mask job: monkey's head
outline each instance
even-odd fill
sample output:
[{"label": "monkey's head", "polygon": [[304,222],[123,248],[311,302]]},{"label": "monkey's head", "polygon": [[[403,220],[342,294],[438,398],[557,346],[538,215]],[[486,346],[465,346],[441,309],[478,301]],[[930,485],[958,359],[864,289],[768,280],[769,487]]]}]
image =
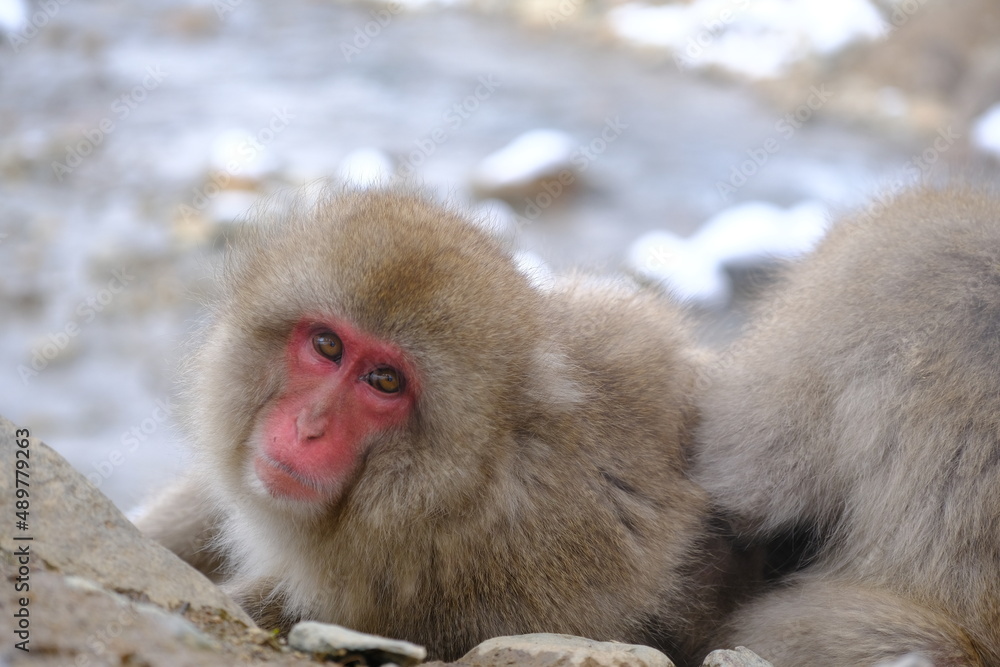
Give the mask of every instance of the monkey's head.
[{"label": "monkey's head", "polygon": [[505,245],[478,226],[409,192],[341,192],[264,215],[244,228],[227,258],[214,324],[192,367],[195,395],[202,398],[192,411],[203,464],[221,472],[223,502],[250,503],[293,518],[333,515],[353,503],[368,514],[384,512],[434,513],[454,504],[455,495],[471,495],[513,446],[505,447],[514,416],[523,418],[525,390],[539,372],[540,295],[516,268]]}]

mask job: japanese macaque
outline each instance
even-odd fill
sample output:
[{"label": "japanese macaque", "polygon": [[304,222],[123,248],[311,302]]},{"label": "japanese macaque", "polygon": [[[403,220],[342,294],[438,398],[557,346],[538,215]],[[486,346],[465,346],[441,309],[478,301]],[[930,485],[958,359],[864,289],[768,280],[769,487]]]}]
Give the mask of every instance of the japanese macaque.
[{"label": "japanese macaque", "polygon": [[932,665],[1000,665],[1000,197],[967,189],[918,190],[836,225],[814,254],[790,270],[787,280],[761,312],[758,325],[726,355],[703,402],[695,475],[728,515],[740,537],[761,543],[804,530],[815,537],[806,566],[736,613],[716,643],[747,646],[779,667],[872,665],[908,654]]},{"label": "japanese macaque", "polygon": [[248,225],[229,257],[213,322],[191,366],[190,422],[197,441],[194,470],[139,520],[140,528],[210,574],[222,561],[229,591],[266,627],[288,628],[297,619],[318,620],[424,644],[434,658],[454,659],[488,637],[529,632],[552,632],[655,645],[683,665],[697,653],[741,585],[732,581],[740,566],[712,525],[705,493],[685,476],[691,435],[699,417],[692,404],[703,355],[691,344],[681,314],[659,294],[574,278],[550,290],[537,289],[516,267],[503,243],[461,216],[409,192],[334,192],[315,205],[298,204]]}]

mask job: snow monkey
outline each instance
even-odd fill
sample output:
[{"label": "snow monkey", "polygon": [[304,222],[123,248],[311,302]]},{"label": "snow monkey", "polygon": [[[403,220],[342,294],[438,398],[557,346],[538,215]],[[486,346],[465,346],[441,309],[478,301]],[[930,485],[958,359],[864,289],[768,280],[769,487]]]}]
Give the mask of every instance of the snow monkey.
[{"label": "snow monkey", "polygon": [[657,646],[680,664],[691,664],[742,585],[740,555],[732,553],[712,520],[706,494],[686,476],[697,412],[693,401],[704,356],[691,341],[682,313],[663,296],[639,287],[572,277],[549,289],[540,289],[518,270],[504,243],[456,212],[409,191],[341,191],[262,215],[247,225],[229,254],[214,318],[190,367],[190,421],[195,440],[195,467],[139,520],[140,527],[196,566],[211,573],[222,561],[228,589],[264,627],[287,628],[299,618],[322,621],[425,644],[433,658],[455,659],[489,636],[549,631]]},{"label": "snow monkey", "polygon": [[813,255],[793,267],[747,337],[735,343],[701,403],[695,476],[732,521],[737,534],[762,543],[805,527],[816,537],[807,565],[735,614],[717,643],[747,646],[779,667],[870,665],[914,654],[935,665],[1000,665],[1000,198],[993,194],[958,187],[919,190],[837,224]]}]

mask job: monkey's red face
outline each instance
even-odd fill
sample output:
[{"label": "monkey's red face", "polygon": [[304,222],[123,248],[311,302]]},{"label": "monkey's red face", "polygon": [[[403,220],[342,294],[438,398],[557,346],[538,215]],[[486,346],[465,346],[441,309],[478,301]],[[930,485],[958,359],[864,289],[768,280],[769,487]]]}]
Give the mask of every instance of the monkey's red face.
[{"label": "monkey's red face", "polygon": [[277,397],[265,416],[253,456],[254,473],[271,496],[313,504],[322,503],[336,497],[357,467],[373,437],[402,423],[411,412],[418,388],[416,375],[399,348],[361,332],[344,322],[325,318],[307,318],[294,327],[285,355],[287,382],[283,393]]}]

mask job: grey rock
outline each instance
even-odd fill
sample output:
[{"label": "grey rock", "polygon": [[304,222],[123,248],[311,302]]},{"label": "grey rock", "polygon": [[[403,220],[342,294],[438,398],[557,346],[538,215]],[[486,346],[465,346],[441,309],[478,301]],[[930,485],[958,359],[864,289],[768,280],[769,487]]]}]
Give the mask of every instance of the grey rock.
[{"label": "grey rock", "polygon": [[708,655],[703,663],[703,667],[773,667],[773,665],[745,647],[736,647],[736,650],[718,650],[714,651]]},{"label": "grey rock", "polygon": [[[151,667],[217,667],[224,665],[283,667],[315,667],[316,663],[298,654],[278,652],[252,633],[266,634],[260,631],[224,632],[211,637],[177,614],[173,614],[147,603],[138,603],[84,579],[67,577],[39,568],[31,571],[30,634],[30,654],[15,649],[13,640],[0,643],[0,665],[15,667],[65,667],[69,665],[147,665]],[[0,591],[0,617],[11,618],[18,608],[16,597],[4,586]],[[0,557],[0,579],[6,581],[15,576],[16,566],[4,557]],[[227,627],[242,626],[231,621]]]},{"label": "grey rock", "polygon": [[426,658],[426,650],[422,647],[405,641],[388,639],[379,636],[360,633],[337,625],[308,621],[295,625],[288,636],[288,643],[291,648],[307,653],[316,654],[336,659],[351,655],[363,655],[369,665],[383,665],[387,663],[394,663],[404,667],[417,664]]},{"label": "grey rock", "polygon": [[104,605],[114,605],[120,615],[142,617],[151,629],[165,639],[179,640],[192,647],[206,649],[218,648],[218,643],[214,641],[189,621],[177,614],[171,613],[157,606],[148,603],[134,602],[125,596],[113,592],[86,578],[72,575],[63,577],[63,585],[82,595],[96,595],[105,597]]},{"label": "grey rock", "polygon": [[473,649],[460,660],[458,664],[480,667],[496,666],[514,664],[535,667],[567,667],[584,665],[588,667],[674,667],[670,659],[663,653],[650,647],[612,642],[601,642],[574,636],[555,634],[528,634],[489,639]]},{"label": "grey rock", "polygon": [[[237,605],[206,578],[163,547],[143,537],[111,502],[58,454],[36,438],[30,438],[28,448],[17,448],[15,433],[18,427],[0,416],[0,497],[14,505],[16,483],[16,460],[26,461],[29,467],[21,470],[29,475],[20,479],[28,482],[28,511],[27,530],[18,530],[13,520],[0,521],[0,552],[12,553],[16,545],[29,547],[33,567],[43,564],[49,570],[86,579],[103,588],[140,600],[147,600],[167,609],[176,609],[186,603],[193,607],[221,610],[231,618],[253,627],[252,621]],[[14,541],[15,533],[20,537],[30,536],[32,541]],[[29,451],[28,458],[17,458],[17,451]]]},{"label": "grey rock", "polygon": [[[140,664],[152,667],[215,667],[222,665],[301,667],[315,664],[311,659],[288,650],[277,638],[254,627],[244,613],[208,580],[162,548],[146,539],[89,483],[54,452],[34,438],[25,449],[15,443],[15,426],[0,418],[0,506],[11,509],[11,518],[0,523],[0,581],[29,583],[30,590],[15,590],[14,586],[0,586],[0,618],[24,617],[29,653],[19,649],[14,642],[25,639],[14,635],[0,644],[0,667]],[[29,507],[17,509],[17,487]],[[22,476],[16,476],[17,460],[22,462]],[[26,531],[16,527],[19,520],[27,521]],[[28,512],[21,519],[12,514],[16,511]],[[15,452],[29,450],[27,458]],[[27,556],[17,550],[27,548]]]}]

